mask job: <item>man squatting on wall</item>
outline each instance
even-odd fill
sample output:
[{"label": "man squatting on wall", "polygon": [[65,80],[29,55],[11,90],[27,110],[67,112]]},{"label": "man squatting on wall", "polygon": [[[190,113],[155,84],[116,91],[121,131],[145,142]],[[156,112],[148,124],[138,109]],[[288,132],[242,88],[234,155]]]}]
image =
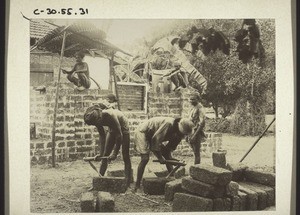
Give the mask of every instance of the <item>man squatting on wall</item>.
[{"label": "man squatting on wall", "polygon": [[89,72],[88,64],[85,62],[83,62],[84,54],[83,52],[77,52],[76,55],[75,53],[76,63],[71,71],[68,71],[64,69],[62,69],[63,74],[67,74],[67,79],[75,85],[76,85],[78,90],[80,90],[89,89],[91,85],[90,79]]},{"label": "man squatting on wall", "polygon": [[[175,119],[171,117],[154,117],[150,119],[139,125],[135,132],[135,150],[140,154],[141,158],[140,163],[138,167],[136,184],[134,190],[140,189],[140,183],[146,166],[149,160],[150,151],[152,151],[158,159],[161,164],[165,164],[169,172],[171,172],[173,168],[171,164],[166,164],[166,160],[172,160],[171,151],[175,150],[178,145],[182,139],[187,135],[191,133],[194,126],[193,122],[188,119],[182,118]],[[166,145],[163,144],[164,141],[168,141]]]},{"label": "man squatting on wall", "polygon": [[[118,154],[121,144],[122,146],[122,155],[125,167],[125,177],[127,188],[130,184],[131,174],[131,163],[129,153],[130,139],[128,119],[124,115],[121,111],[111,108],[107,109],[107,106],[103,104],[99,104],[88,108],[84,116],[84,120],[88,125],[92,125],[96,126],[99,133],[100,139],[100,154],[95,159],[105,156],[109,156],[109,158],[102,160],[99,172],[103,176],[107,170],[108,160],[115,160]],[[103,126],[108,126],[109,128],[106,136]]]}]

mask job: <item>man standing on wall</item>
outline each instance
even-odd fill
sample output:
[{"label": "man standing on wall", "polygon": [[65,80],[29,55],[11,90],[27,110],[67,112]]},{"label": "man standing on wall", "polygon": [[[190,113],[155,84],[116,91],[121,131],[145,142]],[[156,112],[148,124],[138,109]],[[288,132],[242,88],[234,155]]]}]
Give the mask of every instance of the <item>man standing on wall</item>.
[{"label": "man standing on wall", "polygon": [[[108,160],[115,160],[119,152],[119,151],[122,144],[122,155],[125,167],[125,173],[126,185],[128,188],[130,184],[131,174],[131,163],[129,154],[130,138],[128,120],[121,111],[114,109],[106,109],[106,106],[102,104],[98,104],[88,108],[84,116],[84,120],[86,124],[96,126],[100,137],[100,142],[99,146],[101,151],[97,157],[108,157],[108,159],[102,159],[101,165],[99,171],[102,176],[104,175],[107,169],[108,164]],[[109,130],[106,136],[103,126],[108,126]]]},{"label": "man standing on wall", "polygon": [[189,100],[192,107],[190,111],[189,117],[192,122],[193,122],[195,126],[193,130],[194,130],[190,137],[187,139],[190,141],[188,141],[193,150],[194,154],[194,164],[200,164],[201,159],[200,154],[201,143],[205,138],[204,128],[205,124],[205,116],[204,109],[201,103],[200,102],[200,94],[197,92],[193,92],[190,96]]},{"label": "man standing on wall", "polygon": [[[194,126],[193,122],[188,119],[182,118],[175,119],[171,117],[154,117],[150,119],[139,125],[135,132],[135,136],[134,140],[135,144],[135,150],[140,154],[141,158],[140,163],[138,167],[136,184],[135,186],[135,190],[139,189],[141,180],[146,166],[149,160],[150,152],[151,150],[155,156],[156,156],[161,164],[165,164],[169,172],[171,172],[173,168],[171,164],[166,164],[166,160],[172,160],[171,152],[176,149],[181,140],[187,135],[191,133]],[[164,141],[168,141],[166,145],[163,144]]]}]

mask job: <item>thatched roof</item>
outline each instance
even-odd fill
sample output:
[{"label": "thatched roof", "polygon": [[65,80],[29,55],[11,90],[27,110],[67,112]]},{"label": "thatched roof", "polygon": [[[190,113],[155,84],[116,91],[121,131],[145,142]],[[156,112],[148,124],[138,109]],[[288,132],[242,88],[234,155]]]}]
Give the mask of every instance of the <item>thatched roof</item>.
[{"label": "thatched roof", "polygon": [[74,55],[78,51],[87,50],[92,50],[101,57],[109,57],[118,51],[130,55],[129,54],[112,44],[106,40],[106,33],[95,26],[91,23],[87,21],[78,21],[66,26],[59,26],[49,32],[43,37],[38,40],[31,50],[36,48],[38,49],[60,54],[62,46],[63,32],[66,31],[66,36],[65,49],[64,56],[69,57]]}]

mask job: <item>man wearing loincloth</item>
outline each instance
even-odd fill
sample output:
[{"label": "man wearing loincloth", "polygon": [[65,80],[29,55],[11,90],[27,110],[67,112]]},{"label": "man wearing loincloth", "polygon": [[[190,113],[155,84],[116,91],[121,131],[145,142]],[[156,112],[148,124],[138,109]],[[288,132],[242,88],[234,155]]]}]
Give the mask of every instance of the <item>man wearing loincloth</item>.
[{"label": "man wearing loincloth", "polygon": [[[170,164],[166,164],[166,160],[172,160],[171,152],[176,149],[181,140],[187,135],[191,133],[194,125],[189,119],[181,118],[175,119],[171,117],[155,117],[146,121],[139,125],[135,132],[135,136],[134,140],[135,144],[135,150],[140,154],[141,158],[137,173],[137,179],[135,189],[136,190],[140,187],[140,183],[146,166],[149,160],[150,150],[156,156],[161,164],[165,164],[169,172],[171,172],[173,168]],[[162,143],[166,141],[166,146]]]},{"label": "man wearing loincloth", "polygon": [[[104,175],[107,169],[108,160],[115,160],[119,152],[121,145],[122,147],[122,155],[124,163],[125,169],[125,174],[126,184],[128,188],[130,184],[131,174],[131,163],[129,155],[130,138],[128,120],[121,111],[114,109],[105,109],[107,106],[100,104],[89,107],[84,115],[84,120],[88,125],[92,125],[96,126],[100,137],[100,141],[99,145],[100,151],[99,155],[97,157],[103,157],[109,156],[109,159],[103,159],[99,171],[101,175]],[[103,126],[109,127],[109,129],[106,136]]]},{"label": "man wearing loincloth", "polygon": [[83,52],[78,52],[75,54],[76,62],[76,63],[71,71],[68,71],[64,69],[62,69],[63,74],[67,74],[67,78],[68,80],[76,85],[78,90],[82,90],[90,88],[91,83],[90,80],[89,75],[89,71],[88,64],[85,62],[83,62],[84,54]]}]

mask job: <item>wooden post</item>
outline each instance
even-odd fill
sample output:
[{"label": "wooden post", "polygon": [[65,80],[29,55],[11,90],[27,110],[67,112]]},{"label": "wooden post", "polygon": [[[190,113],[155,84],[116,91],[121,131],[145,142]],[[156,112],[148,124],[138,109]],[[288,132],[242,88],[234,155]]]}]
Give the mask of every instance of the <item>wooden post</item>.
[{"label": "wooden post", "polygon": [[55,99],[54,113],[53,118],[52,135],[52,167],[55,167],[55,139],[56,121],[56,117],[58,105],[58,95],[60,83],[61,70],[62,62],[64,54],[65,43],[66,37],[66,31],[64,31],[63,36],[62,46],[61,51],[60,60],[59,64],[58,79],[56,88]]},{"label": "wooden post", "polygon": [[110,63],[111,61],[111,65],[110,67],[112,76],[113,76],[115,91],[116,96],[117,100],[118,109],[120,110],[120,106],[118,93],[117,84],[117,80],[115,72],[113,68],[114,54],[113,54]]}]

